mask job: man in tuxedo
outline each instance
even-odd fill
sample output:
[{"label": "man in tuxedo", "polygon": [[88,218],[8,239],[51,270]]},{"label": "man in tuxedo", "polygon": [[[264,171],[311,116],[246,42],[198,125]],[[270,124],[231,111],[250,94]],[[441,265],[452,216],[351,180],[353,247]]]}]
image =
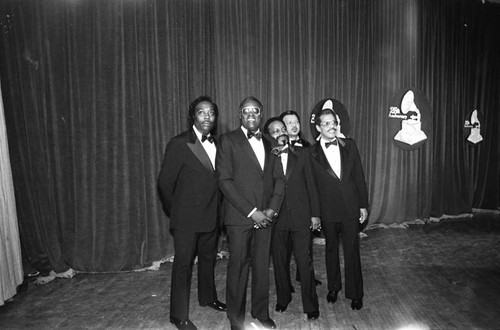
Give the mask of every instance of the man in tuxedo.
[{"label": "man in tuxedo", "polygon": [[339,292],[342,288],[339,257],[339,237],[342,236],[345,272],[344,276],[345,284],[345,297],[351,300],[351,309],[358,310],[363,307],[363,283],[360,258],[359,243],[359,236],[360,224],[367,220],[368,194],[361,161],[356,143],[351,139],[338,138],[337,133],[338,118],[333,109],[326,108],[321,110],[315,118],[315,126],[320,134],[320,140],[310,148],[314,160],[313,165],[320,197],[322,227],[326,241],[326,262],[328,285],[327,303],[335,303]]},{"label": "man in tuxedo", "polygon": [[315,283],[314,272],[311,255],[311,230],[318,230],[320,226],[320,220],[319,216],[320,210],[318,193],[312,168],[310,153],[307,148],[294,147],[289,144],[287,130],[281,119],[275,117],[267,120],[264,131],[277,141],[278,145],[271,152],[278,157],[282,165],[285,176],[285,195],[279,216],[274,220],[274,231],[272,245],[272,253],[277,293],[277,302],[275,310],[283,313],[287,308],[292,298],[290,284],[289,286],[290,251],[293,250],[298,270],[300,274],[301,293],[303,310],[310,321],[319,318],[318,300]]},{"label": "man in tuxedo", "polygon": [[261,102],[251,95],[243,100],[239,108],[241,126],[235,130],[221,136],[217,151],[216,164],[219,186],[224,196],[224,221],[229,243],[229,256],[227,276],[226,301],[228,305],[227,314],[232,329],[244,329],[247,284],[250,266],[252,271],[251,296],[251,315],[260,321],[265,328],[277,328],[274,322],[269,316],[269,271],[272,221],[281,207],[284,190],[284,179],[281,165],[271,153],[271,142],[263,137],[259,128],[262,117],[263,108]]},{"label": "man in tuxedo", "polygon": [[189,129],[171,139],[167,145],[158,180],[160,196],[165,211],[170,218],[170,227],[174,240],[175,253],[172,272],[170,308],[170,321],[179,329],[196,329],[195,325],[189,320],[189,297],[194,257],[198,255],[198,299],[200,306],[207,306],[219,311],[225,311],[227,306],[218,300],[214,278],[214,270],[216,258],[219,226],[219,215],[220,193],[218,189],[215,171],[216,143],[213,133],[218,115],[217,105],[207,96],[201,96],[190,104],[188,115]]},{"label": "man in tuxedo", "polygon": [[[287,110],[280,114],[279,119],[281,119],[285,125],[290,145],[294,147],[300,147],[307,148],[311,146],[310,142],[302,138],[301,137],[301,124],[299,115],[296,111],[292,110]],[[313,236],[321,237],[321,229],[313,231],[311,238],[310,245],[311,261],[313,257]],[[290,285],[291,290],[292,294],[295,291],[291,282],[290,274],[288,268],[288,274],[289,274],[287,279]],[[299,271],[297,268],[296,276],[296,280],[300,282],[300,276]],[[318,286],[322,285],[321,281],[315,278],[315,285]],[[291,249],[289,252],[289,263],[291,259]]]},{"label": "man in tuxedo", "polygon": [[304,147],[310,147],[311,145],[309,141],[302,139],[300,135],[301,131],[301,127],[300,118],[297,112],[292,110],[288,110],[284,112],[278,117],[283,121],[284,125],[285,124],[289,139],[289,143],[293,146]]}]

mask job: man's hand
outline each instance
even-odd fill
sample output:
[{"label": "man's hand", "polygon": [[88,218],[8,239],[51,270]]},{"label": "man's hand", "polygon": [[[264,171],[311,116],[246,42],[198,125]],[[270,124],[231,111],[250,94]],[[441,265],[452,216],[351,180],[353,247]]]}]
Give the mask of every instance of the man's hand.
[{"label": "man's hand", "polygon": [[265,228],[271,224],[272,220],[270,217],[269,217],[262,211],[256,210],[251,216],[251,218],[254,222],[254,228]]},{"label": "man's hand", "polygon": [[276,212],[274,210],[270,209],[267,209],[263,210],[263,212],[267,217],[271,219],[272,222],[273,217],[275,217]]},{"label": "man's hand", "polygon": [[319,217],[311,217],[311,229],[314,231],[319,230],[317,231],[321,230],[321,222]]},{"label": "man's hand", "polygon": [[359,220],[361,224],[362,223],[366,220],[368,216],[368,212],[366,208],[360,208],[360,216]]}]

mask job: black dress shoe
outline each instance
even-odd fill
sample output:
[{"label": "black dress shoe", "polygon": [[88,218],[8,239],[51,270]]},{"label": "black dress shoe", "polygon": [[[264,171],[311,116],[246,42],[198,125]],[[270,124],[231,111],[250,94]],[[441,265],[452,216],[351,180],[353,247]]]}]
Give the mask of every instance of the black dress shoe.
[{"label": "black dress shoe", "polygon": [[189,319],[183,320],[178,319],[173,317],[170,317],[170,322],[174,324],[175,325],[177,329],[184,330],[196,330],[197,328]]},{"label": "black dress shoe", "polygon": [[314,311],[312,312],[308,312],[306,313],[307,315],[308,320],[314,320],[318,319],[319,315],[319,311]]},{"label": "black dress shoe", "polygon": [[278,312],[282,312],[286,311],[287,307],[287,305],[284,305],[276,304],[275,310]]},{"label": "black dress shoe", "polygon": [[338,297],[338,291],[329,291],[326,298],[328,303],[332,303],[332,304],[336,302]]},{"label": "black dress shoe", "polygon": [[315,279],[315,286],[321,286],[322,285],[322,281]]},{"label": "black dress shoe", "polygon": [[231,324],[231,325],[230,329],[233,330],[243,330],[245,329],[244,326],[236,325],[235,324]]},{"label": "black dress shoe", "polygon": [[220,311],[226,311],[227,307],[226,304],[223,303],[217,300],[218,301],[216,301],[209,303],[200,303],[200,306],[205,307],[209,307],[215,310]]},{"label": "black dress shoe", "polygon": [[363,300],[361,299],[353,299],[351,303],[351,308],[354,310],[358,310],[362,309],[363,305]]},{"label": "black dress shoe", "polygon": [[260,319],[256,317],[252,316],[253,318],[259,320],[262,325],[264,328],[269,329],[276,329],[276,325],[274,321],[270,318],[264,319]]}]

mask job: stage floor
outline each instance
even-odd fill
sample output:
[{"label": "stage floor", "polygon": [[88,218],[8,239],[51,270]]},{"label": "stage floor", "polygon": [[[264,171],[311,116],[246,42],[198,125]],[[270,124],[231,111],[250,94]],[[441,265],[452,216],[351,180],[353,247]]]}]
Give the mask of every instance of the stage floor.
[{"label": "stage floor", "polygon": [[[294,281],[295,291],[292,302],[283,314],[274,311],[276,301],[273,270],[270,266],[270,315],[281,329],[419,329],[500,329],[500,215],[480,214],[470,218],[449,219],[423,225],[412,225],[407,229],[374,229],[365,231],[369,235],[361,240],[361,250],[365,289],[364,308],[354,312],[341,291],[337,302],[333,305],[326,303],[327,288],[324,261],[324,245],[314,245],[314,260],[316,275],[324,284],[316,288],[320,299],[320,318],[309,322],[302,312],[299,283]],[[169,304],[171,263],[165,263],[156,271],[134,272],[95,275],[79,273],[71,279],[57,279],[45,285],[36,286],[31,283],[0,309],[0,329],[175,329],[169,322]],[[192,285],[190,318],[199,329],[230,329],[226,314],[198,306],[196,290],[197,282],[195,268]],[[217,260],[216,279],[220,300],[225,302],[225,286],[227,259]],[[254,329],[249,308],[247,303],[246,329]],[[292,274],[295,274],[295,266],[292,262]],[[255,320],[255,326],[260,327],[260,323]]]}]

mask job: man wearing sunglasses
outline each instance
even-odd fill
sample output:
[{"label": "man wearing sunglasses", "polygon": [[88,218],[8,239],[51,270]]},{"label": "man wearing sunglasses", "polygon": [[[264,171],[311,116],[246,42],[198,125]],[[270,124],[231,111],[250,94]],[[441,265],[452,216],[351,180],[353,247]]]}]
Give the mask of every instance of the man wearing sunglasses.
[{"label": "man wearing sunglasses", "polygon": [[279,212],[284,192],[284,175],[281,165],[271,153],[271,142],[262,136],[260,125],[262,117],[262,103],[254,97],[250,96],[243,100],[239,108],[240,127],[221,136],[217,150],[216,165],[219,186],[224,196],[223,206],[224,218],[229,244],[229,256],[226,293],[227,307],[227,315],[233,329],[244,329],[247,284],[250,267],[252,272],[251,295],[251,316],[259,320],[264,327],[273,329],[277,326],[269,316],[269,269],[272,222]]},{"label": "man wearing sunglasses", "polygon": [[359,243],[359,235],[360,223],[367,221],[368,196],[366,183],[361,161],[356,143],[351,139],[338,138],[338,123],[337,116],[330,101],[326,101],[324,107],[315,118],[315,126],[320,135],[320,139],[310,148],[313,158],[313,166],[318,186],[321,214],[322,228],[325,235],[326,245],[325,255],[327,272],[328,286],[327,302],[332,304],[336,302],[339,292],[342,288],[339,257],[339,239],[342,238],[345,270],[344,278],[345,286],[345,297],[351,300],[351,309],[356,310],[363,308],[363,283],[360,258]]}]

